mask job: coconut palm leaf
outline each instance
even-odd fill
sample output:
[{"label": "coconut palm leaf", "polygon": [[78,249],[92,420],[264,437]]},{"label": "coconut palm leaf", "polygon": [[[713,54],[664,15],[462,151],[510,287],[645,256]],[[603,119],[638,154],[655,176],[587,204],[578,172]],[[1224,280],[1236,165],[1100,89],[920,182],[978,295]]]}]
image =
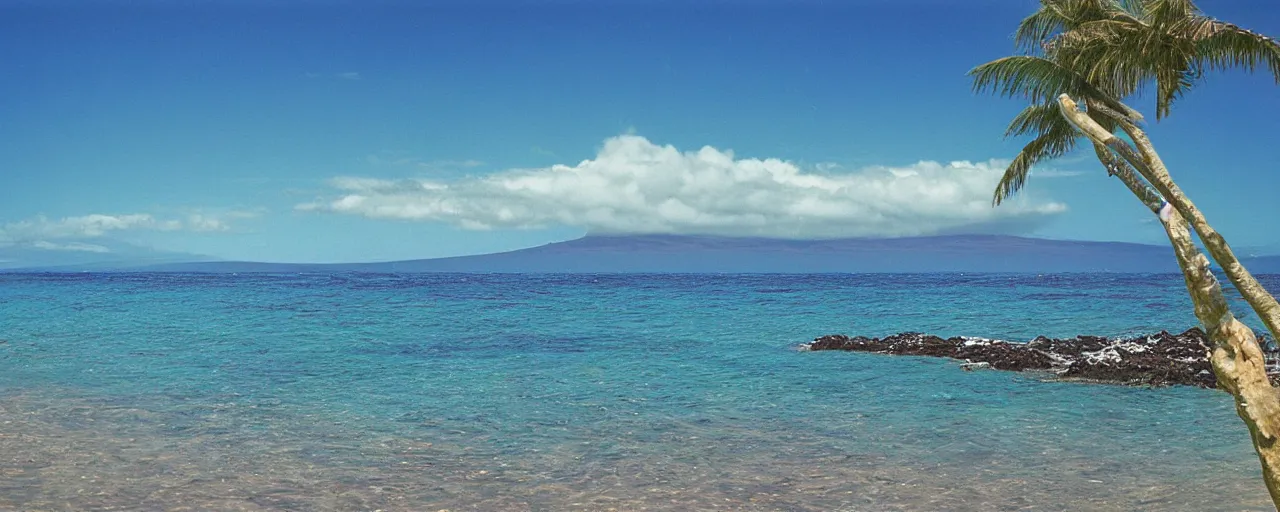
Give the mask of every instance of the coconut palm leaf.
[{"label": "coconut palm leaf", "polygon": [[1047,102],[1027,107],[1014,118],[1006,132],[1006,136],[1019,135],[1029,133],[1037,134],[1019,153],[1009,164],[997,185],[993,198],[993,205],[998,205],[1022,189],[1033,167],[1038,163],[1065,155],[1075,148],[1079,134],[1074,128],[1059,112],[1056,102]]},{"label": "coconut palm leaf", "polygon": [[1096,20],[1107,19],[1137,21],[1132,11],[1124,7],[1124,1],[1118,2],[1114,0],[1041,0],[1041,8],[1020,22],[1014,36],[1015,45],[1019,48],[1034,52],[1042,48],[1045,43],[1052,40],[1054,36],[1074,30],[1081,24]]},{"label": "coconut palm leaf", "polygon": [[[1002,58],[976,67],[968,73],[974,78],[974,91],[1028,99],[1032,104],[1012,119],[1005,137],[1029,135],[1033,137],[1007,168],[995,191],[993,203],[997,205],[1021,189],[1035,164],[1064,155],[1075,147],[1079,135],[1058,111],[1055,98],[1064,92],[1082,101],[1090,116],[1108,130],[1115,131],[1119,122],[1139,123],[1143,116],[1120,101],[1155,86],[1157,120],[1169,114],[1172,104],[1198,83],[1207,71],[1241,68],[1251,71],[1262,66],[1268,68],[1280,84],[1280,42],[1204,15],[1192,0],[1040,0],[1040,9],[1020,22],[1014,38],[1016,46],[1029,54]],[[1109,173],[1116,172],[1114,157],[1111,164],[1098,153]]]},{"label": "coconut palm leaf", "polygon": [[1158,26],[1178,22],[1199,13],[1200,9],[1196,6],[1192,0],[1144,0],[1140,2],[1151,24]]},{"label": "coconut palm leaf", "polygon": [[1048,103],[1054,101],[1059,94],[1065,93],[1088,100],[1102,103],[1123,114],[1130,120],[1136,122],[1142,119],[1142,115],[1091,83],[1085,76],[1057,62],[1043,57],[1025,55],[1005,57],[977,66],[969,72],[974,81],[974,91],[979,92],[991,91],[1003,96],[1027,98],[1034,103]]},{"label": "coconut palm leaf", "polygon": [[1142,12],[1140,16],[1102,18],[1080,23],[1070,30],[1056,34],[1044,45],[1053,53],[1047,57],[1079,71],[1092,83],[1108,83],[1120,98],[1141,92],[1145,83],[1154,82],[1156,89],[1156,116],[1161,119],[1169,114],[1173,103],[1198,83],[1206,71],[1241,68],[1251,72],[1265,65],[1280,84],[1280,43],[1276,40],[1203,15],[1191,0],[1145,0],[1140,2]]},{"label": "coconut palm leaf", "polygon": [[1280,84],[1280,41],[1241,28],[1235,25],[1208,18],[1199,18],[1189,22],[1185,28],[1189,36],[1194,39],[1197,61],[1208,69],[1215,70],[1224,70],[1238,68],[1251,72],[1261,66],[1266,66],[1272,73],[1275,80]]},{"label": "coconut palm leaf", "polygon": [[1015,46],[1031,51],[1037,51],[1043,42],[1050,39],[1054,35],[1065,31],[1074,25],[1074,17],[1070,15],[1065,5],[1051,0],[1042,0],[1042,8],[1026,18],[1019,25],[1014,36]]},{"label": "coconut palm leaf", "polygon": [[1060,114],[1058,105],[1054,102],[1046,102],[1028,106],[1018,113],[1010,123],[1005,133],[1005,138],[1028,134],[1038,135],[1049,131],[1058,126],[1065,121]]},{"label": "coconut palm leaf", "polygon": [[[1016,115],[1006,130],[1005,137],[1034,134],[1034,138],[1026,145],[1009,165],[998,183],[993,196],[993,205],[998,205],[1022,189],[1034,166],[1038,163],[1065,155],[1075,149],[1080,137],[1080,133],[1061,115],[1057,101],[1029,105]],[[1110,115],[1097,108],[1090,108],[1088,114],[1107,130],[1114,131],[1118,123]],[[1115,174],[1118,170],[1112,167],[1115,163],[1113,157],[1112,162],[1101,161],[1109,174]]]}]

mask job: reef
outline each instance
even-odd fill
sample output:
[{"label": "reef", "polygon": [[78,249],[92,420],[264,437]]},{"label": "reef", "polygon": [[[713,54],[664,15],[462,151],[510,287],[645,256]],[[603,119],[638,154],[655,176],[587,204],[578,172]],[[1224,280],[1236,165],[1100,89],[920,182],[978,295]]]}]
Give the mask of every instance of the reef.
[{"label": "reef", "polygon": [[[1213,388],[1218,384],[1207,355],[1211,342],[1200,328],[1192,328],[1178,334],[1162,331],[1156,334],[1126,338],[1112,338],[1084,335],[1066,339],[1039,337],[1025,343],[970,337],[943,338],[927,334],[907,332],[882,338],[852,337],[837,334],[822,336],[799,348],[803,350],[838,350],[900,355],[944,357],[963,361],[961,367],[967,370],[986,368],[1023,372],[1040,372],[1060,379],[1131,385],[1163,386],[1186,385]],[[1280,370],[1274,345],[1260,336],[1259,341],[1266,352],[1273,384],[1280,384]]]}]

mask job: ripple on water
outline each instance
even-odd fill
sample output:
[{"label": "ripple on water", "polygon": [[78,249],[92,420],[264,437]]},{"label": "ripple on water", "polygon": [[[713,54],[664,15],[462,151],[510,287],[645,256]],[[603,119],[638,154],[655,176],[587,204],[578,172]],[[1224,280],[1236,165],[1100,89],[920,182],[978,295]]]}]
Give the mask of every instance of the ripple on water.
[{"label": "ripple on water", "polygon": [[[1142,389],[1044,382],[1003,372],[962,372],[954,362],[860,354],[794,352],[794,344],[830,332],[879,335],[908,330],[1017,339],[1186,328],[1189,316],[1179,280],[1147,276],[713,276],[124,276],[88,277],[0,275],[0,316],[13,320],[0,327],[0,358],[9,370],[0,376],[0,509],[331,510],[922,510],[1058,509],[1143,510],[1268,509],[1256,461],[1227,395],[1198,389]],[[1147,290],[1142,300],[1123,299],[1130,288]]]}]

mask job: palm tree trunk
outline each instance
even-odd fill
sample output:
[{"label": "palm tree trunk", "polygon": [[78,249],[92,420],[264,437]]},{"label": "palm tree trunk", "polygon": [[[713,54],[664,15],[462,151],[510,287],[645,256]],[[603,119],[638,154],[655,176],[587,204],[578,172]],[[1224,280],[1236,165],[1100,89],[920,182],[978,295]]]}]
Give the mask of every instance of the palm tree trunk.
[{"label": "palm tree trunk", "polygon": [[1094,143],[1094,149],[1097,157],[1107,169],[1109,174],[1116,177],[1146,206],[1154,213],[1158,213],[1163,203],[1161,196],[1135,172],[1131,166],[1117,156],[1104,146]]},{"label": "palm tree trunk", "polygon": [[1195,313],[1214,344],[1210,352],[1210,360],[1217,377],[1218,387],[1227,391],[1233,396],[1237,412],[1249,429],[1252,443],[1261,463],[1264,482],[1275,505],[1280,509],[1280,443],[1276,443],[1280,430],[1280,397],[1270,383],[1266,372],[1264,355],[1252,330],[1239,321],[1230,313],[1226,299],[1219,284],[1211,271],[1208,259],[1199,252],[1181,215],[1175,211],[1164,224],[1185,279],[1186,285],[1195,306]]},{"label": "palm tree trunk", "polygon": [[1240,262],[1223,237],[1210,226],[1203,215],[1172,179],[1162,161],[1144,132],[1128,123],[1121,123],[1121,128],[1134,140],[1139,152],[1150,168],[1150,175],[1146,177],[1152,184],[1184,218],[1188,219],[1209,253],[1276,339],[1280,339],[1280,302],[1264,288]]},{"label": "palm tree trunk", "polygon": [[[1249,429],[1252,442],[1261,464],[1265,484],[1274,504],[1280,509],[1280,432],[1280,395],[1271,385],[1266,371],[1264,355],[1252,330],[1236,319],[1229,309],[1227,301],[1217,280],[1211,272],[1208,259],[1200,253],[1180,212],[1175,210],[1162,220],[1194,305],[1195,314],[1213,343],[1209,356],[1220,388],[1230,393],[1235,401],[1237,412]],[[1133,149],[1079,110],[1069,97],[1061,95],[1059,101],[1064,117],[1094,142],[1095,148],[1106,147],[1122,155],[1145,176],[1145,162]],[[1137,179],[1126,165],[1122,167],[1130,173],[1115,173],[1149,208],[1152,191]],[[1099,157],[1109,170],[1113,169],[1114,157],[1108,157],[1099,152]]]},{"label": "palm tree trunk", "polygon": [[[1280,339],[1280,304],[1242,265],[1222,236],[1208,224],[1204,216],[1173,181],[1162,161],[1144,132],[1129,122],[1117,118],[1120,127],[1135,141],[1138,151],[1096,123],[1088,123],[1092,127],[1071,121],[1096,143],[1110,148],[1132,164],[1151,184],[1184,218],[1188,218],[1208,251],[1243,297],[1263,322],[1274,338]],[[1059,103],[1069,120],[1073,117],[1066,110],[1079,112],[1074,101],[1066,94],[1059,96]]]}]

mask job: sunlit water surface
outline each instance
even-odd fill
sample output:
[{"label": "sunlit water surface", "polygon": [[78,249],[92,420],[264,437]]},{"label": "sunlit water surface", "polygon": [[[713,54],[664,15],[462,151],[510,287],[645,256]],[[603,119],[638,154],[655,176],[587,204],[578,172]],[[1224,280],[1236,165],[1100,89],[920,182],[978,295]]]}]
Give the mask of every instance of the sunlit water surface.
[{"label": "sunlit water surface", "polygon": [[1043,381],[1032,376],[990,371],[966,372],[950,360],[794,350],[795,345],[827,333],[884,335],[906,330],[1027,340],[1037,335],[1130,334],[1194,326],[1182,281],[1176,275],[539,275],[0,275],[0,510],[1042,510],[1265,510],[1269,505],[1245,430],[1225,393],[1189,388],[1151,389]]}]

